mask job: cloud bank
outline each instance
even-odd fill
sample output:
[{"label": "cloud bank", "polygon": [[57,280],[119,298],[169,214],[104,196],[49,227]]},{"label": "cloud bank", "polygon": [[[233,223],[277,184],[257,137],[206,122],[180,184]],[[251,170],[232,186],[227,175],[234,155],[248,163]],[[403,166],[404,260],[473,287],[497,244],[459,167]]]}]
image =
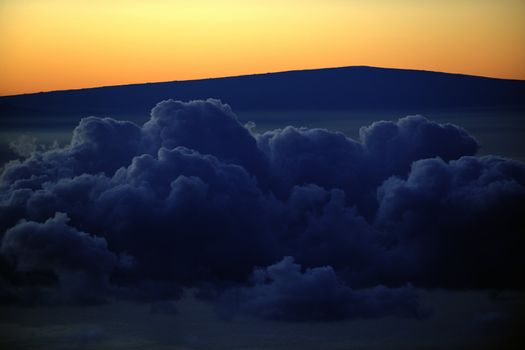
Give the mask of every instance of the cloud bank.
[{"label": "cloud bank", "polygon": [[295,263],[293,257],[284,257],[281,261],[264,269],[255,269],[252,275],[250,286],[227,290],[223,297],[226,305],[230,307],[226,312],[239,311],[272,320],[297,321],[332,321],[364,317],[370,318],[391,315],[402,317],[423,317],[424,313],[419,306],[415,292],[410,285],[396,288],[388,288],[380,285],[373,288],[355,291],[340,281],[332,267],[328,266],[308,269],[301,271],[301,266]]},{"label": "cloud bank", "polygon": [[3,302],[101,302],[117,298],[158,302],[180,297],[183,287],[198,287],[202,295],[224,305],[228,312],[241,312],[267,319],[298,321],[387,316],[420,317],[421,313],[413,287],[475,288],[523,288],[524,258],[522,253],[525,204],[525,164],[494,156],[475,157],[479,143],[464,130],[451,124],[439,125],[420,116],[405,117],[395,122],[380,121],[361,129],[359,141],[328,130],[288,127],[259,134],[240,124],[230,107],[216,100],[201,101],[163,101],[153,108],[150,120],[141,126],[125,121],[92,117],[83,119],[75,129],[70,143],[62,148],[31,152],[26,159],[5,164],[0,181],[0,297]]}]

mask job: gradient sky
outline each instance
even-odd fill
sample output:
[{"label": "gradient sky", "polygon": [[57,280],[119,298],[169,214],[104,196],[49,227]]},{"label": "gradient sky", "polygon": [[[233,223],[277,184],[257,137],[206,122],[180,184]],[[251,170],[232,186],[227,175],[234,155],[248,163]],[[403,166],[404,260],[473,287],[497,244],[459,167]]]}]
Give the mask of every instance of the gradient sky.
[{"label": "gradient sky", "polygon": [[149,1],[127,0],[0,0],[0,95],[119,84],[192,79],[309,68],[360,65],[421,69],[520,79],[525,79],[525,0],[458,0],[428,1],[404,0],[393,1],[381,0],[363,1],[343,0],[235,0]]}]

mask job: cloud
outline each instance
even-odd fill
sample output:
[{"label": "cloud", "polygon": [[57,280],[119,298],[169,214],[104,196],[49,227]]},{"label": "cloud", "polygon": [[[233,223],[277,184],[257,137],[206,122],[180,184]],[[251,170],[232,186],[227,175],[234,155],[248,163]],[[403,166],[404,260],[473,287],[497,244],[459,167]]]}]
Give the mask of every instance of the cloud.
[{"label": "cloud", "polygon": [[88,117],[81,120],[79,124],[73,131],[71,142],[63,148],[52,149],[45,152],[32,152],[28,158],[22,161],[13,161],[5,165],[2,174],[2,187],[7,185],[13,188],[40,188],[44,182],[53,182],[84,174],[92,174],[103,173],[110,176],[117,168],[128,165],[132,158],[137,154],[139,145],[141,141],[141,129],[136,125],[130,122],[117,121],[110,118],[102,118]]},{"label": "cloud", "polygon": [[[312,278],[322,284],[326,275],[338,276],[330,286],[343,296],[336,300],[357,312],[343,311],[344,318],[373,316],[375,304],[395,315],[402,314],[387,301],[396,299],[408,282],[420,287],[481,288],[523,288],[518,278],[524,266],[521,252],[525,185],[525,164],[492,156],[474,157],[479,143],[459,126],[437,124],[417,115],[394,122],[378,122],[362,129],[360,139],[355,141],[339,133],[325,130],[288,127],[259,134],[241,124],[229,107],[216,100],[184,102],[167,100],[153,108],[150,120],[143,125],[106,118],[87,117],[76,126],[70,143],[62,148],[32,152],[27,158],[6,164],[0,176],[0,276],[6,282],[0,293],[12,299],[45,294],[70,302],[87,302],[118,298],[145,301],[173,300],[180,296],[182,287],[199,287],[202,295],[218,296],[230,287],[258,297],[269,288],[279,296],[284,282],[238,287],[248,282],[255,266],[268,266],[290,255],[307,270],[299,272],[293,263],[287,265],[301,283]],[[338,318],[330,312],[330,301],[315,300],[321,316],[305,314],[304,318]],[[90,296],[82,287],[90,282],[96,287]]]},{"label": "cloud", "polygon": [[14,152],[17,156],[25,158],[29,156],[40,148],[37,143],[36,138],[32,138],[27,135],[22,135],[16,139],[9,142],[8,145],[9,149]]},{"label": "cloud", "polygon": [[467,155],[474,155],[479,147],[478,142],[463,129],[451,124],[440,124],[432,122],[420,115],[404,117],[397,122],[387,121],[376,122],[369,126],[360,128],[360,138],[367,153],[376,160],[381,159],[383,169],[391,174],[403,172],[414,160],[437,157],[447,161]]},{"label": "cloud", "polygon": [[342,283],[330,266],[311,268],[301,272],[301,266],[295,263],[293,257],[285,257],[279,262],[262,269],[255,269],[252,276],[252,286],[230,290],[222,297],[228,302],[231,309],[222,312],[241,312],[256,316],[264,319],[288,321],[332,321],[356,318],[376,318],[391,315],[402,317],[420,317],[424,315],[418,304],[416,295],[411,286],[389,288],[382,286],[361,290],[354,290]]},{"label": "cloud", "polygon": [[118,263],[118,259],[116,255],[108,250],[107,243],[104,238],[89,235],[68,225],[69,220],[66,214],[59,213],[42,223],[30,221],[22,221],[5,232],[0,249],[2,255],[14,268],[18,273],[36,272],[47,273],[51,272],[57,277],[61,295],[65,299],[77,299],[89,302],[104,298],[110,273]]},{"label": "cloud", "polygon": [[[466,288],[490,288],[496,286],[525,288],[522,280],[518,276],[525,272],[525,258],[518,252],[525,241],[522,233],[525,226],[525,219],[520,213],[525,212],[525,167],[523,163],[492,156],[479,157],[463,157],[448,163],[438,158],[421,160],[414,163],[410,172],[405,179],[393,177],[383,183],[378,190],[379,208],[376,217],[376,225],[390,242],[390,250],[404,266],[414,266],[410,268],[399,267],[404,279],[409,278],[424,285],[461,287]],[[391,270],[391,277],[396,274]]]},{"label": "cloud", "polygon": [[382,121],[374,123],[368,127],[360,128],[360,141],[352,140],[341,133],[320,129],[299,129],[290,127],[280,130],[270,131],[258,136],[259,147],[264,151],[270,161],[274,193],[285,197],[294,185],[315,184],[327,189],[336,188],[344,190],[351,204],[356,205],[365,216],[372,216],[375,209],[375,190],[382,182],[393,175],[405,175],[414,161],[426,158],[439,157],[447,161],[467,155],[474,155],[479,147],[477,141],[464,130],[451,124],[440,125],[420,116],[408,116],[396,122]]},{"label": "cloud", "polygon": [[256,141],[250,131],[239,122],[229,106],[213,99],[209,99],[204,103],[200,101],[193,101],[186,103],[170,100],[160,102],[151,112],[151,119],[143,125],[143,132],[146,149],[154,154],[162,147],[170,149],[181,146],[192,149],[202,154],[212,154],[222,161],[241,165],[252,174],[263,175],[265,164],[265,160],[263,154],[257,147]]}]

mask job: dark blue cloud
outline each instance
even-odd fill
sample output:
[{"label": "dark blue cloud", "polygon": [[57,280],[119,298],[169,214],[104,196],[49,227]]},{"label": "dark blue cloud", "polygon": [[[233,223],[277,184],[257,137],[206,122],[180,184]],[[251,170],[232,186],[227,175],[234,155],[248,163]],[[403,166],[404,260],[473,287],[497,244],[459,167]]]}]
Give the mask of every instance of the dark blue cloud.
[{"label": "dark blue cloud", "polygon": [[224,162],[239,164],[253,174],[262,175],[265,167],[265,160],[263,154],[258,148],[253,135],[238,121],[236,116],[228,105],[222,104],[219,100],[209,99],[205,101],[192,101],[187,103],[171,100],[161,102],[151,110],[151,119],[143,125],[144,144],[148,152],[155,154],[160,147],[171,149],[180,145],[197,151],[203,154],[212,154]]},{"label": "dark blue cloud", "polygon": [[374,318],[392,315],[403,317],[420,317],[424,315],[418,304],[415,292],[411,286],[389,288],[382,286],[361,290],[354,290],[343,283],[330,266],[317,267],[301,271],[301,265],[294,263],[294,258],[286,257],[279,262],[263,269],[255,269],[251,278],[251,286],[229,290],[223,297],[230,309],[222,312],[242,312],[266,319],[290,321],[331,321],[355,318]]},{"label": "dark blue cloud", "polygon": [[59,295],[41,295],[38,297],[55,298],[62,298],[74,301],[78,299],[91,302],[105,298],[110,274],[119,262],[117,256],[108,250],[107,243],[104,238],[93,236],[78,230],[68,225],[69,220],[66,214],[59,213],[42,223],[27,221],[22,221],[5,232],[0,250],[2,255],[14,268],[18,272],[23,273],[39,271],[44,272],[52,272],[58,279]]},{"label": "dark blue cloud", "polygon": [[282,211],[283,216],[281,224],[283,229],[279,237],[279,246],[284,247],[280,255],[291,254],[305,266],[315,266],[330,265],[340,270],[344,270],[347,278],[352,277],[352,283],[364,283],[376,268],[377,260],[381,258],[382,249],[378,241],[379,236],[375,229],[362,217],[356,208],[348,205],[345,192],[339,189],[326,190],[316,185],[294,187],[285,207]]},{"label": "dark blue cloud", "polygon": [[[525,185],[525,166],[521,163],[497,157],[473,157],[479,144],[459,126],[437,124],[422,117],[405,117],[396,122],[378,122],[361,130],[361,140],[352,140],[342,134],[320,129],[287,128],[258,134],[241,125],[229,107],[216,100],[184,102],[170,100],[159,103],[152,111],[151,119],[142,126],[127,122],[91,117],[81,120],[66,147],[31,153],[26,159],[5,164],[0,180],[0,271],[5,287],[0,292],[14,298],[27,292],[40,295],[43,288],[68,301],[103,300],[108,297],[138,300],[166,300],[180,297],[182,287],[200,287],[203,296],[224,295],[221,289],[247,282],[255,266],[268,266],[284,256],[292,256],[309,271],[301,273],[293,263],[282,262],[303,285],[313,277],[315,285],[327,283],[324,278],[334,278],[329,286],[338,296],[334,299],[312,299],[318,310],[314,316],[288,300],[286,283],[278,278],[268,286],[260,283],[234,289],[265,303],[269,302],[259,294],[271,289],[273,307],[281,307],[300,316],[266,315],[258,308],[241,302],[241,309],[263,317],[286,319],[330,319],[403,314],[407,283],[422,287],[485,288],[523,288],[517,277],[525,271],[521,252]],[[91,296],[81,287],[89,283],[96,286]],[[344,305],[338,314],[332,309],[333,303]],[[315,294],[313,284],[303,288]],[[36,247],[32,236],[42,241]]]},{"label": "dark blue cloud", "polygon": [[70,144],[63,148],[52,149],[46,152],[33,152],[28,158],[21,162],[13,161],[5,165],[3,170],[1,187],[38,189],[43,183],[57,181],[61,179],[74,177],[85,173],[90,174],[104,173],[110,175],[120,167],[127,165],[137,153],[141,140],[141,129],[136,125],[130,122],[117,121],[110,118],[102,118],[89,117],[81,120],[79,124],[73,131],[73,135]]},{"label": "dark blue cloud", "polygon": [[477,152],[479,145],[476,140],[463,129],[451,124],[439,124],[432,122],[421,116],[408,116],[396,122],[388,121],[382,121],[376,122],[369,126],[360,128],[360,138],[366,151],[377,162],[381,160],[383,171],[391,174],[403,172],[414,160],[435,157],[439,157],[447,161],[467,155],[473,155]]},{"label": "dark blue cloud", "polygon": [[447,161],[467,155],[474,155],[479,147],[477,141],[464,130],[456,126],[448,124],[442,125],[432,122],[421,116],[408,116],[396,122],[383,121],[374,123],[368,127],[361,128],[359,141],[353,140],[338,132],[333,132],[322,129],[297,129],[292,127],[268,132],[258,136],[259,147],[264,151],[270,161],[274,192],[282,197],[287,195],[294,185],[315,184],[327,189],[336,188],[343,189],[351,203],[358,206],[364,216],[371,217],[376,207],[375,190],[385,180],[393,175],[404,175],[408,172],[413,161],[426,158],[439,157]]},{"label": "dark blue cloud", "polygon": [[345,136],[341,133],[336,133],[321,129],[298,129],[291,126],[281,130],[270,131],[258,136],[259,147],[264,151],[268,158],[275,191],[279,194],[286,195],[294,185],[315,184],[327,188],[348,188],[353,183],[360,181],[364,171],[364,156],[361,144]]},{"label": "dark blue cloud", "polygon": [[70,145],[70,157],[77,161],[75,174],[103,172],[110,175],[120,167],[128,165],[133,156],[135,156],[139,150],[141,139],[141,130],[138,126],[131,122],[119,121],[109,118],[103,118],[89,117],[81,120],[78,126],[74,129],[72,139]]},{"label": "dark blue cloud", "polygon": [[[440,159],[426,159],[415,162],[407,178],[391,177],[378,190],[379,209],[376,218],[376,225],[382,232],[397,260],[401,265],[396,267],[404,277],[425,285],[463,287],[482,287],[489,288],[495,286],[524,287],[522,279],[517,277],[525,273],[525,257],[519,252],[525,241],[523,230],[525,226],[525,167],[523,163],[492,156],[478,157],[464,157],[448,163]],[[391,276],[397,275],[391,271]]]}]

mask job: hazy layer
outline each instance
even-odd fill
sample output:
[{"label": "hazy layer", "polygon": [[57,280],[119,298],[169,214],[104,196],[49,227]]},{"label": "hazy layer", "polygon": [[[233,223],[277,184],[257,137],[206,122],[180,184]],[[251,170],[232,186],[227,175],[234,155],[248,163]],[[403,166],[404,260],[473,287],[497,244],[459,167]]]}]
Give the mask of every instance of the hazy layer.
[{"label": "hazy layer", "polygon": [[232,321],[225,321],[218,318],[210,305],[196,300],[190,296],[178,301],[176,311],[169,302],[140,304],[121,302],[98,306],[40,307],[32,308],[0,307],[0,347],[23,349],[47,348],[66,349],[211,349],[339,349],[439,349],[490,348],[495,341],[503,341],[512,335],[513,329],[508,329],[506,319],[523,307],[523,296],[515,293],[494,294],[489,291],[462,292],[418,290],[422,305],[432,312],[432,317],[422,320],[387,317],[382,319],[356,320],[332,323],[294,323],[265,321],[244,317],[237,318]]},{"label": "hazy layer", "polygon": [[[481,143],[480,155],[491,154],[500,155],[514,159],[525,161],[525,117],[519,112],[515,112],[491,110],[490,111],[437,112],[433,111],[421,112],[411,114],[421,114],[430,119],[440,123],[453,123],[464,128]],[[406,115],[398,112],[370,112],[311,110],[283,111],[275,110],[273,111],[241,111],[237,113],[239,119],[242,123],[254,122],[256,131],[261,132],[290,125],[298,127],[317,127],[345,133],[349,137],[357,139],[359,135],[359,129],[378,120],[395,120]],[[61,145],[68,143],[73,129],[77,124],[77,120],[73,118],[15,118],[3,117],[0,121],[0,164],[17,156],[9,149],[9,143],[18,140],[23,137],[35,140],[37,144],[50,145],[56,140]],[[122,116],[114,118],[124,120],[131,120],[141,124],[147,120],[148,116]]]}]

